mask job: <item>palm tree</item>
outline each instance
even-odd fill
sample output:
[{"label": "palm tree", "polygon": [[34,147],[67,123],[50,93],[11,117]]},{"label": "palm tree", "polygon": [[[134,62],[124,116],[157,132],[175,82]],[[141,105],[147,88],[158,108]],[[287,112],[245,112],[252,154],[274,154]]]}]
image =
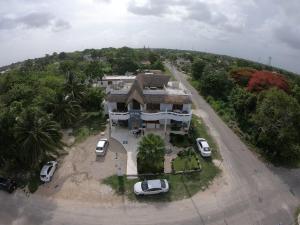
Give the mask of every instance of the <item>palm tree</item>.
[{"label": "palm tree", "polygon": [[68,72],[67,74],[65,86],[65,91],[69,97],[73,100],[80,102],[81,102],[86,93],[86,88],[84,84],[80,83],[76,77],[72,72]]},{"label": "palm tree", "polygon": [[59,126],[56,122],[52,121],[45,115],[35,109],[29,109],[18,119],[16,127],[16,138],[18,145],[18,157],[21,163],[25,166],[32,168],[36,168],[40,162],[50,156],[56,156],[59,154],[59,150],[63,148],[63,143],[61,142],[62,134]]},{"label": "palm tree", "polygon": [[67,127],[77,120],[80,115],[81,110],[81,106],[79,105],[77,101],[73,100],[70,96],[66,95],[66,96],[62,93],[58,93],[54,101],[49,103],[49,111],[53,114],[54,120],[61,124],[62,127]]},{"label": "palm tree", "polygon": [[153,134],[149,134],[145,136],[144,136],[140,142],[138,148],[138,153],[137,157],[138,161],[138,169],[140,173],[152,173],[163,172],[165,145],[164,140],[158,135]]}]

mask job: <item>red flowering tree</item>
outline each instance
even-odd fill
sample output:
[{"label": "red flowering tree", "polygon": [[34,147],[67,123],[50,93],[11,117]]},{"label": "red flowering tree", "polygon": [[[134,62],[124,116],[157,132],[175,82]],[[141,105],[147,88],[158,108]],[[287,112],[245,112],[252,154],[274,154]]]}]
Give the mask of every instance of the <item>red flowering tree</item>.
[{"label": "red flowering tree", "polygon": [[260,92],[260,91],[268,89],[272,87],[276,87],[286,92],[289,92],[290,89],[287,81],[282,75],[268,71],[258,71],[254,73],[248,83],[247,90],[254,92]]},{"label": "red flowering tree", "polygon": [[244,68],[237,68],[230,71],[230,74],[231,76],[237,84],[242,86],[245,87],[246,87],[249,81],[254,73],[258,71],[252,68],[248,68],[246,67]]}]

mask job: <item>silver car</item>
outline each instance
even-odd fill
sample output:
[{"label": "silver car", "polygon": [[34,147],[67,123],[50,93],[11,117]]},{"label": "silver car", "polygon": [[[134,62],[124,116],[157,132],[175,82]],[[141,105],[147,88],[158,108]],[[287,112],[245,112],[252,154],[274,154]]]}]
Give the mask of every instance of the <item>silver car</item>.
[{"label": "silver car", "polygon": [[50,161],[48,162],[43,166],[41,171],[40,174],[40,180],[43,182],[47,182],[51,181],[51,179],[57,167],[57,163],[58,164],[56,161]]},{"label": "silver car", "polygon": [[100,139],[97,144],[96,149],[96,155],[99,156],[104,156],[108,148],[109,143],[108,140],[109,139],[104,138],[102,139]]},{"label": "silver car", "polygon": [[146,180],[141,182],[137,182],[134,186],[134,193],[137,195],[150,195],[155,194],[164,193],[169,191],[169,185],[167,180],[165,179],[158,179],[154,180]]}]

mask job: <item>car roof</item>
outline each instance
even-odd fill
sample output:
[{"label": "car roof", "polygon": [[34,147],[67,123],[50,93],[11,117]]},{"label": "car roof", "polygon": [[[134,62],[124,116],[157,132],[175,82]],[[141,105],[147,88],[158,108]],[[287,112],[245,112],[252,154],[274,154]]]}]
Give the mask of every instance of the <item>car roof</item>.
[{"label": "car roof", "polygon": [[209,147],[209,146],[206,140],[202,138],[199,138],[196,140],[200,141],[203,147]]},{"label": "car roof", "polygon": [[149,189],[154,188],[161,188],[161,180],[157,179],[158,180],[149,180],[147,181]]},{"label": "car roof", "polygon": [[98,147],[104,147],[104,145],[107,141],[107,139],[102,139],[98,141],[97,146]]}]

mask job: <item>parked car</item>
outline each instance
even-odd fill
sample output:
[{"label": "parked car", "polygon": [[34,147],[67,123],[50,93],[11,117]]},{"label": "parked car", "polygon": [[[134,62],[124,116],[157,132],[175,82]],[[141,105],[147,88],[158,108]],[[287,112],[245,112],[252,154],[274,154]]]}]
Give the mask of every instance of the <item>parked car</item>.
[{"label": "parked car", "polygon": [[16,181],[15,180],[6,178],[0,177],[0,189],[4,190],[10,193],[12,193],[17,187]]},{"label": "parked car", "polygon": [[104,156],[108,148],[109,143],[108,140],[109,139],[104,138],[102,139],[100,139],[97,144],[96,149],[96,155],[99,156]]},{"label": "parked car", "polygon": [[59,164],[55,161],[50,161],[48,162],[43,166],[41,171],[40,174],[40,180],[43,182],[47,182],[51,181],[53,175],[57,167],[57,164]]},{"label": "parked car", "polygon": [[146,180],[141,182],[137,182],[134,186],[134,193],[137,195],[150,195],[155,194],[164,193],[169,191],[169,185],[167,180],[165,179],[158,179],[154,180]]},{"label": "parked car", "polygon": [[201,155],[204,157],[210,157],[211,155],[211,150],[207,142],[204,138],[197,138],[196,141],[198,149],[199,150]]}]

